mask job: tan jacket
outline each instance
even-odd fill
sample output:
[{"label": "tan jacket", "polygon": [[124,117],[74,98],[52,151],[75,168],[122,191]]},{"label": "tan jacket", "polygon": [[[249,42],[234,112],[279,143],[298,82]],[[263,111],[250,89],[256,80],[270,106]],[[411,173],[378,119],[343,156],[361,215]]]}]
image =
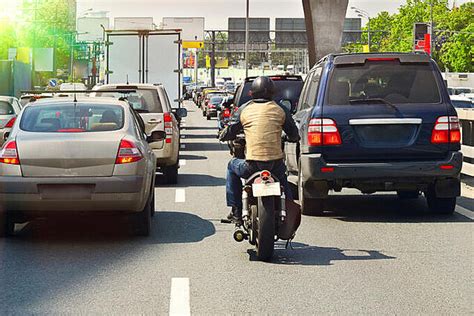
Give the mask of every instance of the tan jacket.
[{"label": "tan jacket", "polygon": [[291,141],[297,141],[299,138],[298,130],[289,112],[273,101],[251,101],[240,108],[233,119],[235,121],[227,128],[226,128],[220,138],[222,140],[232,140],[243,129],[246,140],[246,159],[254,161],[270,161],[283,159],[284,155],[282,148],[281,138],[283,129]]}]

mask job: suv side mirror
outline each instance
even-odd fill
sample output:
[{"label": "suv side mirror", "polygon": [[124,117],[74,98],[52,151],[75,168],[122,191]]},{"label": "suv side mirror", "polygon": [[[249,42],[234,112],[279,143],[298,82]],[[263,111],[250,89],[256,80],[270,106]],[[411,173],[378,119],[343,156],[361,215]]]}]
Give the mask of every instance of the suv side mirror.
[{"label": "suv side mirror", "polygon": [[153,131],[150,136],[147,137],[147,142],[150,143],[161,141],[163,141],[166,137],[166,133],[163,131]]},{"label": "suv side mirror", "polygon": [[3,137],[3,138],[5,142],[8,138],[10,134],[10,132],[4,132]]},{"label": "suv side mirror", "polygon": [[173,109],[173,112],[178,119],[187,117],[187,113],[188,113],[186,108],[175,108],[177,109]]}]

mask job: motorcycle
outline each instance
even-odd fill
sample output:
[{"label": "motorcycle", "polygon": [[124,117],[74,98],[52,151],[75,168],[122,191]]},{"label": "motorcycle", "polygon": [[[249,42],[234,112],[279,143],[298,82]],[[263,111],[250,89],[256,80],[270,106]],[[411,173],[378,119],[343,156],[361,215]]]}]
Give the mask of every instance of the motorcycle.
[{"label": "motorcycle", "polygon": [[[243,225],[236,227],[233,235],[234,241],[241,242],[247,240],[251,245],[256,247],[256,254],[259,261],[271,261],[274,250],[274,244],[278,239],[290,241],[294,238],[301,221],[301,214],[299,206],[292,200],[286,198],[284,187],[281,184],[279,179],[267,170],[263,169],[253,174],[250,178],[244,180],[242,195],[243,208],[242,213],[242,217]],[[242,133],[229,146],[234,157],[239,158],[245,158],[245,138]]]}]

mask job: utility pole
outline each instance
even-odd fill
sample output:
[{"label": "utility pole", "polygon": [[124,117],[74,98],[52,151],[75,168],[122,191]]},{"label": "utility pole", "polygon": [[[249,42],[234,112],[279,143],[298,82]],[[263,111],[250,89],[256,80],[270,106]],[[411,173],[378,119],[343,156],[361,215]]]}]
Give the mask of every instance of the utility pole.
[{"label": "utility pole", "polygon": [[215,68],[216,64],[215,59],[215,54],[216,36],[216,31],[211,31],[211,44],[212,46],[210,59],[211,73],[211,86],[214,87],[215,87]]},{"label": "utility pole", "polygon": [[433,16],[433,0],[431,0],[430,3],[430,56],[432,56],[433,48],[433,29],[434,25]]},{"label": "utility pole", "polygon": [[249,64],[249,0],[246,0],[246,19],[245,38],[245,61],[246,79],[249,75],[248,76]]}]

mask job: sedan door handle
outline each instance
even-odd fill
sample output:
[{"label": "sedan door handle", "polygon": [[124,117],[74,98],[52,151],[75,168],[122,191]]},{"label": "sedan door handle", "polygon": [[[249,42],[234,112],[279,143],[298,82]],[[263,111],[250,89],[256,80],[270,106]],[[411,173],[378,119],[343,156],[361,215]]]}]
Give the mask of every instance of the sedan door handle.
[{"label": "sedan door handle", "polygon": [[161,123],[161,120],[155,119],[150,119],[149,121],[148,119],[148,124],[157,124]]}]

